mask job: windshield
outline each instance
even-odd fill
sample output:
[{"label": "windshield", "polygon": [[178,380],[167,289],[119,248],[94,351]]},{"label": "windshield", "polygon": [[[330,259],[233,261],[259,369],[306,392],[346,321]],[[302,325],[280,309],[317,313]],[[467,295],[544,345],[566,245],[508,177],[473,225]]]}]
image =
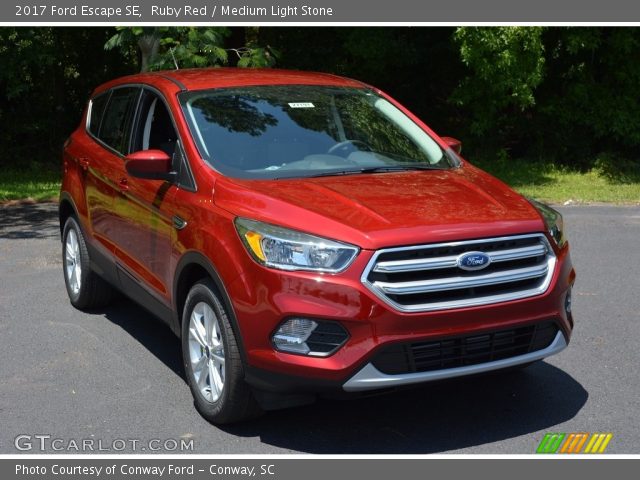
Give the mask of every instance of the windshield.
[{"label": "windshield", "polygon": [[444,169],[457,165],[455,159],[444,152],[434,140],[400,110],[387,100],[367,89],[318,86],[285,85],[281,86],[258,86],[185,92],[179,98],[193,137],[203,158],[221,173],[232,177],[261,179],[266,178],[291,178],[329,175],[339,173],[377,172],[407,168]]}]

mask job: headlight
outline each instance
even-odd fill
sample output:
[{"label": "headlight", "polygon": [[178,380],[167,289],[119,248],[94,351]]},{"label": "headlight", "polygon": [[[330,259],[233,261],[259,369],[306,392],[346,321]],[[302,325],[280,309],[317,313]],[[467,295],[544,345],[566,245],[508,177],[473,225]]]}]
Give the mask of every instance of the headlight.
[{"label": "headlight", "polygon": [[532,205],[537,209],[544,219],[547,230],[553,238],[559,247],[563,246],[566,240],[564,236],[563,220],[562,216],[559,212],[547,205],[532,199],[529,199]]},{"label": "headlight", "polygon": [[254,259],[258,262],[269,267],[286,270],[305,270],[335,273],[342,271],[349,266],[359,251],[357,247],[331,240],[257,221],[237,217],[234,224],[245,246]]}]

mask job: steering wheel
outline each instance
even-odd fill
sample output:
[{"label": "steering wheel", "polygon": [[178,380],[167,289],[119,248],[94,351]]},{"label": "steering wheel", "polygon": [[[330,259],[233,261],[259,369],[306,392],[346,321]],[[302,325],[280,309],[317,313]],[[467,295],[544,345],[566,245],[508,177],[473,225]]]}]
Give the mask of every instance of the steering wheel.
[{"label": "steering wheel", "polygon": [[355,146],[359,145],[363,146],[366,151],[372,151],[371,147],[366,143],[362,141],[354,139],[348,139],[337,143],[327,150],[327,154],[333,154],[338,151],[342,150],[346,152],[347,147],[351,145],[355,147]]}]

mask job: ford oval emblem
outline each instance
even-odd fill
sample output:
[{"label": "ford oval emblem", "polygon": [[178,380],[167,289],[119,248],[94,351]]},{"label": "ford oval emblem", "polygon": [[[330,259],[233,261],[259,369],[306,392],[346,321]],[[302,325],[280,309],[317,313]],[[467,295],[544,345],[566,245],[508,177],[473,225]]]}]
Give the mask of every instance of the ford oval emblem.
[{"label": "ford oval emblem", "polygon": [[457,263],[458,267],[464,270],[469,271],[474,271],[483,269],[487,267],[491,262],[491,257],[485,253],[481,252],[473,251],[475,252],[467,252],[461,255],[457,259]]}]

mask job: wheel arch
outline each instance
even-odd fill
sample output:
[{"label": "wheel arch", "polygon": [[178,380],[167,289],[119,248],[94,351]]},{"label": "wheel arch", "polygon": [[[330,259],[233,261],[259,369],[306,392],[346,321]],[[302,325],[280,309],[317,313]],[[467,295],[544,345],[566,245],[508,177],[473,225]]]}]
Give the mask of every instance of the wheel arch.
[{"label": "wheel arch", "polygon": [[[71,196],[67,192],[62,192],[60,195],[59,205],[58,209],[59,219],[60,236],[61,240],[64,227],[66,220],[71,216],[75,216],[79,223],[80,220],[77,209],[73,200]],[[83,227],[80,225],[81,229]]]},{"label": "wheel arch", "polygon": [[180,337],[182,330],[182,315],[187,296],[192,286],[199,281],[206,278],[211,279],[215,285],[216,291],[222,301],[227,313],[244,363],[246,364],[246,352],[235,312],[230,297],[224,284],[217,270],[213,264],[206,256],[199,252],[195,251],[189,251],[182,256],[178,264],[175,272],[173,290],[174,308],[176,316],[176,332]]}]

